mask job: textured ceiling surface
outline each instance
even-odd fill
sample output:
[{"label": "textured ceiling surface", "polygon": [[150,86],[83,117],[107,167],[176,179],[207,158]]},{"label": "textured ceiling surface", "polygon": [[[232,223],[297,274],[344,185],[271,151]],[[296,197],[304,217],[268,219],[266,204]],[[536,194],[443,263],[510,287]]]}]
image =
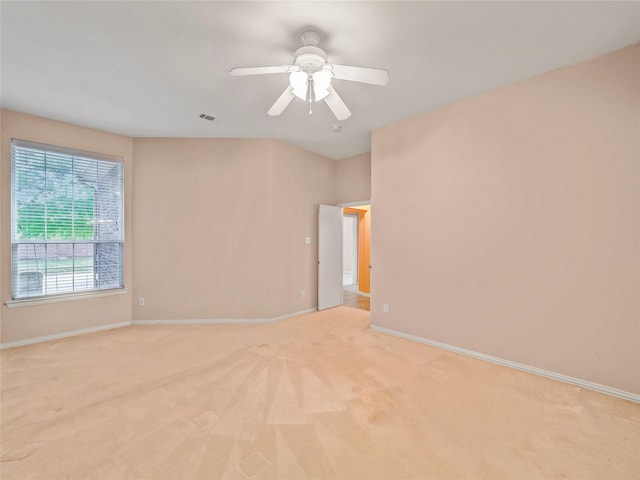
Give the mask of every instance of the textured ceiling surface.
[{"label": "textured ceiling surface", "polygon": [[[0,6],[1,32],[1,107],[135,137],[276,138],[338,160],[369,150],[371,130],[479,93],[634,44],[640,40],[640,2],[189,2],[2,2]],[[303,100],[295,99],[279,118],[265,114],[289,82],[286,74],[232,78],[228,72],[232,67],[292,64],[294,51],[301,45],[300,33],[314,27],[321,36],[320,45],[328,54],[330,63],[386,68],[391,80],[386,88],[334,79],[333,85],[354,115],[339,123],[323,102],[316,105],[311,116]],[[202,112],[217,117],[212,123],[198,118]],[[341,125],[341,133],[334,133],[333,124]]]}]

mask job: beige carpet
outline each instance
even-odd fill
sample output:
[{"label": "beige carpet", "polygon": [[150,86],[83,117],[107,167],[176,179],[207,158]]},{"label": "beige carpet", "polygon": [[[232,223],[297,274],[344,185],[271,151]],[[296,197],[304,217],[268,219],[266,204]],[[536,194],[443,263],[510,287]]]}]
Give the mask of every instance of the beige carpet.
[{"label": "beige carpet", "polygon": [[342,307],[262,326],[154,326],[132,327],[2,351],[1,479],[194,479],[337,478],[344,479],[509,478],[550,478],[605,479],[640,478],[640,405],[492,364],[377,333],[368,329],[368,312]]}]

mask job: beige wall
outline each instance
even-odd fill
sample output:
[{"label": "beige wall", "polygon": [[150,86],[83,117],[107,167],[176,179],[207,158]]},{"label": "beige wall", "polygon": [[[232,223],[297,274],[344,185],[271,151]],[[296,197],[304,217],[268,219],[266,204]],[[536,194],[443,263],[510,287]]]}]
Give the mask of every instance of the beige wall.
[{"label": "beige wall", "polygon": [[337,161],[337,173],[336,194],[338,203],[344,203],[364,201],[368,201],[371,197],[371,153],[368,152],[348,158]]},{"label": "beige wall", "polygon": [[10,260],[11,256],[10,239],[11,228],[10,207],[10,195],[11,139],[13,138],[124,157],[125,162],[125,288],[130,290],[132,285],[132,154],[133,142],[130,138],[6,110],[1,110],[1,168],[0,183],[1,209],[0,292],[1,302],[1,342],[7,343],[35,337],[123,322],[129,322],[131,318],[131,294],[120,295],[9,309],[4,303],[11,298]]},{"label": "beige wall", "polygon": [[[2,195],[1,282],[3,303],[10,298],[10,138],[16,138],[125,157],[126,215],[125,285],[129,292],[125,295],[16,308],[1,307],[2,343],[140,319],[194,319],[227,318],[248,319],[271,318],[313,308],[317,305],[317,204],[323,203],[335,204],[336,162],[273,140],[197,139],[133,139],[9,111],[2,111],[2,168],[0,172]],[[144,307],[138,306],[138,297],[145,297]],[[310,245],[304,244],[306,235],[313,239]],[[135,284],[131,273],[136,270]]]},{"label": "beige wall", "polygon": [[[135,273],[133,319],[247,319],[270,318],[315,307],[317,252],[315,244],[318,202],[335,202],[335,162],[273,140],[228,139],[136,139],[134,143],[135,164],[134,215],[134,267]],[[137,306],[138,296],[146,298],[144,307]],[[304,243],[304,236],[312,236],[312,246]]]},{"label": "beige wall", "polygon": [[[561,69],[374,131],[372,144],[373,250],[372,320],[373,324],[631,392],[640,393],[639,173],[640,47],[633,46],[586,63]],[[390,304],[390,313],[382,313],[382,303]],[[414,215],[401,215],[409,204]]]},{"label": "beige wall", "polygon": [[[318,204],[336,205],[336,161],[288,145],[278,141],[273,141],[273,169],[272,184],[273,188],[272,219],[272,273],[271,277],[272,313],[274,317],[294,312],[317,307],[318,215]],[[305,236],[311,237],[311,244],[305,244]],[[305,297],[301,296],[301,290],[305,290]]]}]

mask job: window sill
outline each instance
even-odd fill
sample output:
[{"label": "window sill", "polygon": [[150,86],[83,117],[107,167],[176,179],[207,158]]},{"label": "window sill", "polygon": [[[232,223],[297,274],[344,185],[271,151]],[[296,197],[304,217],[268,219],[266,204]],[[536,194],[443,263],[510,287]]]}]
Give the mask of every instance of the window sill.
[{"label": "window sill", "polygon": [[5,305],[10,308],[15,308],[20,307],[62,302],[80,300],[110,296],[127,294],[128,290],[124,289],[118,289],[98,291],[93,291],[85,293],[80,293],[66,294],[44,297],[16,300],[12,300],[5,302]]}]

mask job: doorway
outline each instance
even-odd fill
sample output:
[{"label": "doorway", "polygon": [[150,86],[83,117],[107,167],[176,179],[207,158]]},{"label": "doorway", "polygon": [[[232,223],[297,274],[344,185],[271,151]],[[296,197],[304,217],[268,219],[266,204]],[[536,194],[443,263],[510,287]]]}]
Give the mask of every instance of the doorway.
[{"label": "doorway", "polygon": [[[344,305],[370,311],[370,221],[371,215],[369,201],[335,206],[320,204],[318,215],[318,310],[323,310],[340,305]],[[344,228],[344,214],[350,214],[357,218],[357,235],[350,227]],[[357,258],[351,260],[349,267],[345,269],[345,257],[343,253],[345,242],[348,246],[346,250]],[[350,236],[344,239],[344,230],[352,232]],[[357,247],[353,247],[353,242],[357,237]]]}]

